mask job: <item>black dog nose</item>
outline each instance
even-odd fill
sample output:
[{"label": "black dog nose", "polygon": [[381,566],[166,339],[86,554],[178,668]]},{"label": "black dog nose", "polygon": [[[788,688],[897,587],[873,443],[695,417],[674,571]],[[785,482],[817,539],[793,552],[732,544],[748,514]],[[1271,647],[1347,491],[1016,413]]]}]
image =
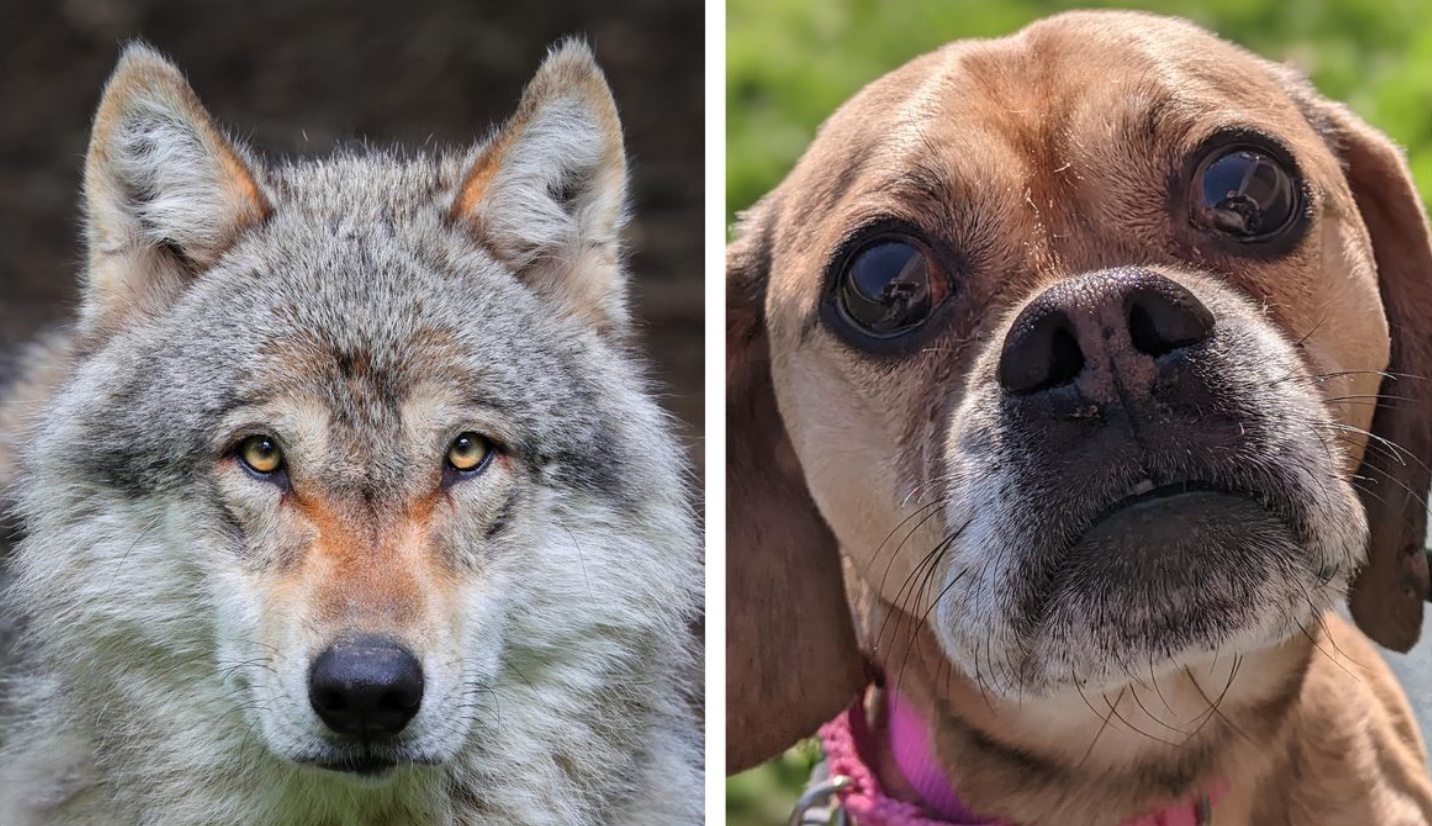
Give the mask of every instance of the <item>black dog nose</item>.
[{"label": "black dog nose", "polygon": [[[1192,293],[1174,281],[1144,269],[1128,268],[1103,271],[1058,283],[1041,294],[1020,313],[1006,336],[998,368],[998,380],[1007,392],[1018,395],[1032,394],[1077,382],[1094,370],[1089,365],[1107,364],[1118,374],[1134,374],[1145,363],[1211,338],[1214,328],[1214,316]],[[1092,387],[1090,396],[1103,396],[1102,388]]]},{"label": "black dog nose", "polygon": [[337,642],[322,652],[313,663],[309,677],[309,695],[311,706],[328,727],[336,733],[365,740],[398,735],[418,712],[422,700],[424,681],[420,663],[408,650],[393,640],[375,636],[363,636]]}]

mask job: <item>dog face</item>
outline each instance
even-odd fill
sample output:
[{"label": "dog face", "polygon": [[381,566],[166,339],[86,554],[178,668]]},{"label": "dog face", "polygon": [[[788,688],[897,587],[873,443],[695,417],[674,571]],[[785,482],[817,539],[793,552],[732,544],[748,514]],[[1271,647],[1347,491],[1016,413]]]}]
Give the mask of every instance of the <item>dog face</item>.
[{"label": "dog face", "polygon": [[[1314,619],[1362,560],[1366,523],[1345,475],[1355,467],[1372,408],[1347,402],[1375,396],[1388,345],[1371,251],[1334,156],[1272,76],[1231,60],[1228,77],[1190,90],[1182,72],[1159,78],[1149,46],[1129,43],[1113,60],[1095,61],[1077,44],[1086,31],[1033,31],[1024,41],[934,70],[949,91],[894,106],[878,87],[854,103],[855,130],[910,114],[905,134],[871,130],[851,136],[860,145],[911,145],[902,164],[846,171],[850,185],[822,202],[830,211],[772,262],[772,370],[779,403],[816,500],[857,569],[880,575],[883,598],[931,621],[954,664],[1010,695],[1073,681],[1094,687],[1192,652],[1269,645]],[[1051,96],[1018,67],[1032,52],[1050,55],[1038,69],[1068,80]],[[918,531],[899,531],[901,501],[944,508]],[[817,146],[820,172],[802,165],[792,182],[802,190],[833,171]],[[1250,194],[1226,198],[1232,176],[1249,176]]]},{"label": "dog face", "polygon": [[[639,756],[641,714],[678,714],[683,695],[669,681],[690,654],[681,640],[693,609],[697,546],[682,498],[679,453],[624,349],[626,319],[617,244],[626,187],[621,137],[610,92],[584,46],[556,49],[531,83],[514,118],[476,151],[443,158],[346,157],[266,169],[223,140],[172,67],[144,49],[131,49],[115,74],[99,114],[87,178],[92,260],[83,321],[86,351],[54,420],[39,433],[28,511],[34,526],[24,565],[59,565],[63,582],[105,581],[125,592],[76,603],[62,582],[38,590],[32,615],[82,615],[113,644],[95,652],[115,703],[175,704],[173,725],[197,713],[210,737],[258,738],[272,754],[372,786],[414,766],[456,763],[441,793],[477,795],[501,807],[501,785],[548,784],[540,799],[560,804],[562,784],[618,766],[616,785]],[[146,673],[135,645],[158,652],[166,677]],[[105,432],[83,459],[63,446]],[[305,802],[354,798],[346,785],[332,795],[306,793]],[[99,516],[74,525],[77,503]]]},{"label": "dog face", "polygon": [[[730,433],[778,427],[763,449],[783,450],[846,561],[851,587],[885,608],[863,613],[862,647],[879,661],[891,611],[932,632],[947,663],[995,696],[1019,697],[1116,688],[1132,680],[1273,647],[1316,622],[1365,562],[1369,524],[1353,484],[1356,472],[1379,477],[1379,496],[1396,487],[1375,454],[1427,448],[1427,407],[1400,410],[1412,442],[1367,442],[1378,399],[1388,396],[1383,370],[1427,375],[1427,321],[1411,316],[1409,284],[1428,281],[1425,223],[1395,153],[1281,70],[1188,24],[1144,15],[1064,14],[1002,41],[952,44],[871,84],[834,115],[788,179],[752,212],[731,255],[733,385],[754,396],[749,374],[767,370],[779,419],[746,402]],[[791,527],[740,528],[747,498],[769,497],[759,483],[732,482],[732,532],[756,547]],[[1366,198],[1390,195],[1413,247],[1380,228]],[[1395,496],[1397,521],[1421,511],[1426,474]],[[1359,191],[1359,175],[1379,162],[1391,193]],[[853,654],[827,636],[818,641],[827,672]],[[758,607],[732,601],[732,636]],[[1386,543],[1401,547],[1422,538],[1415,526]],[[736,764],[761,755],[742,749],[738,730]],[[852,686],[834,679],[832,698]]]}]

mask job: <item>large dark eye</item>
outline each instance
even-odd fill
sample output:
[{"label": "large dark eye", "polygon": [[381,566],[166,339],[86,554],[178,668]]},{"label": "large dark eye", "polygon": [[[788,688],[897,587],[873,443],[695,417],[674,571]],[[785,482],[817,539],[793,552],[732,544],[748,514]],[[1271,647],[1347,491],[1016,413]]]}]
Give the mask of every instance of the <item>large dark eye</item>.
[{"label": "large dark eye", "polygon": [[1301,191],[1293,176],[1279,160],[1258,149],[1246,146],[1224,147],[1213,151],[1201,161],[1194,176],[1193,219],[1200,227],[1221,233],[1243,242],[1266,241],[1279,235],[1294,223],[1301,210]]},{"label": "large dark eye", "polygon": [[879,338],[893,338],[909,332],[921,325],[950,293],[949,282],[928,248],[918,241],[901,236],[884,236],[869,241],[848,257],[834,284],[834,299],[844,320],[868,336]]}]

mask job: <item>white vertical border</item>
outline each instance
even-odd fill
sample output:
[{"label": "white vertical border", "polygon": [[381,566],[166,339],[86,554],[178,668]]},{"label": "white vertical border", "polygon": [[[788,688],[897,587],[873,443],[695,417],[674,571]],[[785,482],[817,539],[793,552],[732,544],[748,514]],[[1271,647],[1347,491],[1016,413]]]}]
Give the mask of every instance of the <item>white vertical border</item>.
[{"label": "white vertical border", "polygon": [[725,823],[725,609],[726,601],[725,553],[726,518],[725,472],[726,452],[724,261],[726,238],[725,215],[725,109],[726,25],[724,0],[705,0],[705,337],[705,641],[706,823],[711,826]]}]

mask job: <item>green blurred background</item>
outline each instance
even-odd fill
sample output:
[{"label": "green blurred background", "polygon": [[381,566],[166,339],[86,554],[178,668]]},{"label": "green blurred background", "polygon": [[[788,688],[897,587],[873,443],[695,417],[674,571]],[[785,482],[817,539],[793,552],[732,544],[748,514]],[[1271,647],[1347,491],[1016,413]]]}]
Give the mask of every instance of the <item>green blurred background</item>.
[{"label": "green blurred background", "polygon": [[[811,139],[818,124],[859,87],[912,58],[952,39],[1007,35],[1036,18],[1069,8],[1106,6],[1144,9],[1186,17],[1267,57],[1291,63],[1305,71],[1324,95],[1347,103],[1405,148],[1424,203],[1432,202],[1432,0],[1170,0],[1160,3],[1078,3],[1038,0],[727,0],[727,221],[781,181]],[[727,781],[727,813],[730,826],[770,826],[784,823],[818,753],[806,743],[767,765]]]},{"label": "green blurred background", "polygon": [[1267,57],[1291,63],[1305,71],[1324,95],[1347,103],[1406,148],[1425,203],[1432,197],[1432,0],[1174,0],[1140,3],[1060,2],[1056,0],[727,0],[727,221],[779,182],[812,138],[816,126],[859,87],[912,58],[956,38],[998,36],[1014,32],[1032,20],[1065,9],[1085,7],[1139,8],[1186,17]]}]

